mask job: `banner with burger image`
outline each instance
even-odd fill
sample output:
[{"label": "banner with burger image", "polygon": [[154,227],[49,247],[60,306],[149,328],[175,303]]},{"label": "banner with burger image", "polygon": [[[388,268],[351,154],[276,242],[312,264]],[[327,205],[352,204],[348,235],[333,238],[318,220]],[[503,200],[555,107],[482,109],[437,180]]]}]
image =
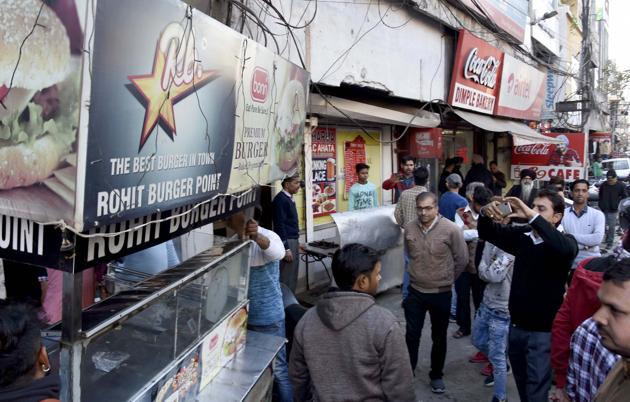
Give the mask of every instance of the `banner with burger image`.
[{"label": "banner with burger image", "polygon": [[84,7],[78,9],[75,0],[42,1],[38,0],[5,1],[0,1],[0,103],[0,213],[43,222],[61,220],[72,222],[75,201],[77,132],[79,113],[80,79],[83,43],[83,20],[78,17],[86,15]]},{"label": "banner with burger image", "polygon": [[241,90],[237,92],[235,139],[233,161],[229,187],[229,191],[240,191],[257,184],[264,184],[281,179],[296,172],[303,152],[303,135],[305,124],[308,91],[309,73],[275,54],[260,44],[248,39],[243,43],[242,56],[239,60],[240,68],[238,79]]}]

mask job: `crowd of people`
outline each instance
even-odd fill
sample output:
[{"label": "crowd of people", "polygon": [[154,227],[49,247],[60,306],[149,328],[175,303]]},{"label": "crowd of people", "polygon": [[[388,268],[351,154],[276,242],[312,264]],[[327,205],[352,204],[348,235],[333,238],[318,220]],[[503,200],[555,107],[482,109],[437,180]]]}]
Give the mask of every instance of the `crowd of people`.
[{"label": "crowd of people", "polygon": [[[468,338],[477,351],[469,361],[486,363],[484,385],[494,388],[488,399],[506,402],[508,373],[512,371],[521,401],[622,401],[630,385],[630,202],[612,170],[600,191],[600,210],[588,205],[588,181],[581,179],[570,183],[571,203],[564,198],[565,184],[559,177],[542,186],[533,170],[521,170],[519,182],[506,191],[507,178],[492,161],[487,168],[482,157],[476,154],[466,177],[461,172],[462,158],[449,158],[437,184],[439,195],[429,191],[429,171],[409,157],[401,159],[401,170],[383,183],[383,188],[394,190],[395,207],[394,218],[403,230],[405,276],[402,288],[402,306],[406,323],[403,329],[391,311],[376,304],[375,295],[380,280],[382,252],[359,244],[348,244],[335,253],[331,266],[335,284],[309,311],[287,300],[296,291],[299,254],[298,216],[294,196],[303,184],[298,176],[283,179],[282,189],[272,201],[273,230],[260,227],[251,213],[240,212],[225,221],[231,235],[253,241],[248,298],[250,302],[249,329],[289,338],[290,343],[280,351],[274,363],[274,401],[361,401],[365,400],[416,401],[413,383],[419,361],[419,346],[427,312],[431,323],[431,347],[428,385],[435,394],[447,393],[445,365],[451,319],[458,324],[452,338]],[[40,340],[34,310],[12,302],[0,302],[0,401],[54,401],[59,379],[49,375],[50,363]],[[355,166],[360,181],[352,187],[356,210],[378,206],[367,164]],[[619,246],[612,245],[618,219],[624,231]]]}]

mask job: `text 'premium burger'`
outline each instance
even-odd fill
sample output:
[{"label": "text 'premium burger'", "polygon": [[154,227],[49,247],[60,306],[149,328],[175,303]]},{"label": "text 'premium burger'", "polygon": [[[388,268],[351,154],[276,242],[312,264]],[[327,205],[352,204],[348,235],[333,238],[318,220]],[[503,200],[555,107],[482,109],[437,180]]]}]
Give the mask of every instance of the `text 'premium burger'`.
[{"label": "text 'premium burger'", "polygon": [[76,137],[76,128],[78,120],[78,74],[71,74],[78,62],[73,63],[70,53],[70,42],[64,26],[53,10],[38,0],[0,0],[0,190],[4,190],[32,185],[49,177],[70,151]]}]

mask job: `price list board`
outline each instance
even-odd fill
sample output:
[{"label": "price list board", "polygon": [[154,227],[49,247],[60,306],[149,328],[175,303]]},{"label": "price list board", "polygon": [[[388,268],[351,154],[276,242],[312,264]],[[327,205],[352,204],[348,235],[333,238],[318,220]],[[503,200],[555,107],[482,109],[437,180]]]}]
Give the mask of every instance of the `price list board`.
[{"label": "price list board", "polygon": [[337,211],[336,182],[336,128],[319,127],[312,135],[312,169],[313,197],[312,202],[313,216],[317,217],[329,215]]},{"label": "price list board", "polygon": [[348,199],[349,190],[358,179],[355,168],[356,164],[361,163],[366,163],[367,158],[366,153],[366,141],[360,136],[358,136],[351,141],[346,141],[344,144],[344,174],[345,180],[344,199]]}]

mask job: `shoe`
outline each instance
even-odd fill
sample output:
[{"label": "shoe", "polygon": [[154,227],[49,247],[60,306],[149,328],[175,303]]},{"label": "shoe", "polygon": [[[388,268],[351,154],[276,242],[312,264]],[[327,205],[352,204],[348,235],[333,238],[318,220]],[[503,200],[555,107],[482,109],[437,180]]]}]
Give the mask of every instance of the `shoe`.
[{"label": "shoe", "polygon": [[486,363],[489,361],[486,355],[481,352],[477,352],[474,356],[473,354],[469,359],[469,362],[474,363]]},{"label": "shoe", "polygon": [[495,382],[494,380],[494,376],[492,374],[484,379],[484,386],[489,387],[493,386]]},{"label": "shoe", "polygon": [[435,379],[430,382],[432,392],[437,394],[441,394],[445,392],[445,385],[443,379]]},{"label": "shoe", "polygon": [[481,371],[481,373],[482,375],[487,377],[492,376],[493,372],[493,369],[491,364],[489,362]]},{"label": "shoe", "polygon": [[460,329],[453,333],[453,338],[458,339],[465,337],[470,335],[470,332],[465,332]]},{"label": "shoe", "polygon": [[492,402],[507,402],[507,399],[502,399],[502,400],[497,398],[496,396],[493,396]]}]

